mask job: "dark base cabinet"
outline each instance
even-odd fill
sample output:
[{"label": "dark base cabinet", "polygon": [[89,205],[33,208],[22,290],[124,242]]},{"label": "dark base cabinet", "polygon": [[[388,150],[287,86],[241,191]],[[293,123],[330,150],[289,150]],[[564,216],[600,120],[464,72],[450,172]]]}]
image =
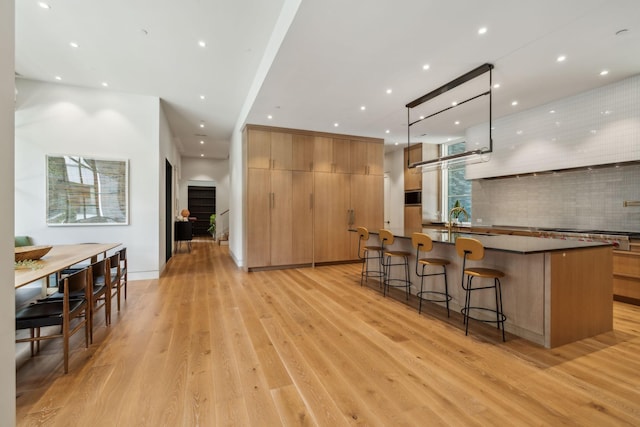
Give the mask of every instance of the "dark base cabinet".
[{"label": "dark base cabinet", "polygon": [[210,216],[216,212],[216,187],[188,186],[188,208],[190,212],[190,217],[195,218],[193,225],[193,234],[197,236],[205,235],[209,235],[208,229],[210,225]]},{"label": "dark base cabinet", "polygon": [[193,236],[193,231],[192,222],[188,221],[186,222],[175,222],[174,238],[175,240],[175,252],[177,252],[181,246],[182,242],[186,242],[189,253],[191,249],[191,243]]}]

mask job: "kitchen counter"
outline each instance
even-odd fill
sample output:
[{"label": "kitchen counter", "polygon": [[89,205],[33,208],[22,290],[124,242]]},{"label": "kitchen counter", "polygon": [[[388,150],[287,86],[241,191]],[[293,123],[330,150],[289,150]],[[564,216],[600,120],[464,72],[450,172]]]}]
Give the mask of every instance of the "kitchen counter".
[{"label": "kitchen counter", "polygon": [[[461,236],[474,237],[485,245],[485,258],[481,261],[470,261],[469,266],[481,266],[499,269],[505,273],[502,283],[503,306],[507,319],[505,331],[546,347],[551,348],[610,331],[613,327],[613,246],[608,243],[471,232],[459,230],[450,234],[446,231],[425,228],[417,230],[430,236],[434,242],[433,250],[427,255],[422,252],[421,256],[449,259],[451,263],[447,267],[452,310],[459,310],[464,304],[464,294],[460,282],[462,275],[462,261],[455,251],[455,240]],[[412,294],[419,288],[420,279],[415,274],[415,251],[411,243],[412,230],[391,230],[396,239],[392,248],[412,252],[411,268]],[[491,293],[478,296],[476,303],[490,307],[496,304]],[[431,277],[424,282],[430,287],[439,288],[442,283]],[[378,231],[370,231],[374,240]]]},{"label": "kitchen counter", "polygon": [[[411,238],[411,234],[415,231],[422,232],[429,235],[433,241],[446,244],[455,244],[455,240],[460,236],[476,238],[484,245],[486,249],[523,254],[528,254],[559,251],[592,247],[605,246],[610,246],[610,244],[605,242],[591,242],[575,240],[564,240],[560,239],[494,234],[481,232],[463,231],[461,230],[452,232],[436,230],[429,228],[424,228],[420,230],[390,229],[394,236],[400,238]],[[378,234],[374,231],[370,231],[371,234]]]}]

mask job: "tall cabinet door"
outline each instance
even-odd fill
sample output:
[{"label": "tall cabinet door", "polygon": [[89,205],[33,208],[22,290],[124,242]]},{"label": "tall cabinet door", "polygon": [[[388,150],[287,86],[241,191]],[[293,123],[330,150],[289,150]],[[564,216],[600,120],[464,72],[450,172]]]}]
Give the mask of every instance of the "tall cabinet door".
[{"label": "tall cabinet door", "polygon": [[370,230],[379,230],[383,225],[383,216],[384,204],[383,206],[384,189],[383,176],[377,175],[365,175],[353,174],[351,177],[351,209],[353,210],[354,222],[354,227],[361,226],[365,227]]},{"label": "tall cabinet door", "polygon": [[350,175],[337,173],[314,173],[314,262],[322,262],[339,261],[350,259],[350,234],[349,230],[350,206]]},{"label": "tall cabinet door", "polygon": [[314,159],[314,137],[307,135],[296,135],[293,135],[292,146],[292,170],[297,171],[313,171]]},{"label": "tall cabinet door", "polygon": [[313,216],[314,212],[313,207],[314,203],[313,196],[313,173],[309,172],[294,171],[292,174],[292,181],[293,185],[292,198],[292,264],[305,264],[313,262]]},{"label": "tall cabinet door", "polygon": [[265,266],[270,264],[270,226],[271,222],[270,215],[271,195],[270,172],[268,169],[248,169],[247,182],[247,248],[246,252],[247,256],[247,268]]},{"label": "tall cabinet door", "polygon": [[281,170],[271,170],[271,204],[270,215],[267,211],[264,216],[270,216],[271,222],[271,237],[270,244],[271,260],[270,265],[284,265],[291,264],[292,254],[292,238],[293,234],[291,225],[293,220],[292,209],[292,172]]},{"label": "tall cabinet door", "polygon": [[[381,175],[367,175],[353,174],[351,177],[351,208],[353,212],[353,228],[360,226],[366,227],[369,231],[376,231],[384,227],[384,177]],[[357,259],[358,237],[356,233],[352,233],[350,241],[351,249],[351,259]]]}]

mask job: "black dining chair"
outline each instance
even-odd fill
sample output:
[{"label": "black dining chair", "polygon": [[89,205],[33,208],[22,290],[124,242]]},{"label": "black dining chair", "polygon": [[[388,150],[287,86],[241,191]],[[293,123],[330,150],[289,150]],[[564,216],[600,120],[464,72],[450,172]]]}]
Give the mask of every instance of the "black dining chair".
[{"label": "black dining chair", "polygon": [[[69,338],[84,327],[85,333],[85,349],[89,346],[90,320],[91,280],[90,278],[91,268],[89,267],[64,277],[60,284],[62,299],[40,300],[17,311],[15,316],[16,330],[30,329],[30,338],[18,338],[15,342],[29,342],[31,346],[31,353],[32,357],[40,350],[40,341],[63,338],[64,372],[68,374],[69,360]],[[45,335],[41,335],[41,328],[56,327],[49,329],[53,333]]]}]

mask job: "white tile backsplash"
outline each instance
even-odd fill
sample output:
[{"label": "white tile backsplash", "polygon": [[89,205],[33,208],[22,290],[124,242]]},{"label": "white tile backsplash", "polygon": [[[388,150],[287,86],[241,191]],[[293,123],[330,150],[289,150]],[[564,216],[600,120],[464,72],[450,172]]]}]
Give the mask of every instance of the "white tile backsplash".
[{"label": "white tile backsplash", "polygon": [[640,232],[640,206],[623,207],[624,200],[640,201],[640,165],[628,165],[626,166],[601,168],[592,170],[572,171],[507,178],[474,180],[472,186],[474,222],[476,218],[482,218],[482,225],[504,225],[540,227],[554,227]]}]

